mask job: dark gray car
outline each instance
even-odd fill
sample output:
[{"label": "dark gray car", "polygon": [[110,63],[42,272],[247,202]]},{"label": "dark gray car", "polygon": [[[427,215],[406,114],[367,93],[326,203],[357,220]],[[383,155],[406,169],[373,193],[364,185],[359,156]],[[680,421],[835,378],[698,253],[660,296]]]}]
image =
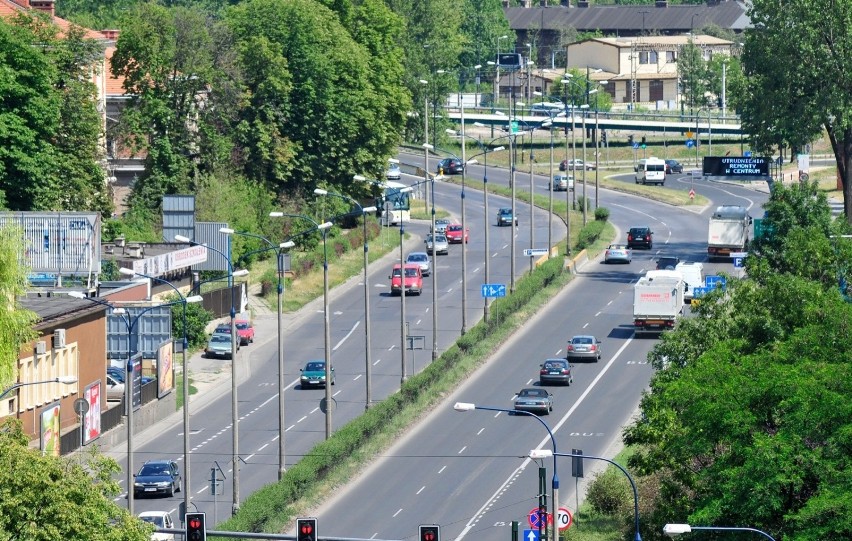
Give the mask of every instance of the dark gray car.
[{"label": "dark gray car", "polygon": [[140,470],[134,477],[134,486],[133,488],[135,496],[146,495],[158,495],[163,494],[171,497],[177,492],[181,492],[181,476],[179,468],[176,462],[172,460],[155,460],[144,463]]},{"label": "dark gray car", "polygon": [[539,380],[540,385],[557,384],[567,386],[574,382],[571,371],[571,367],[568,361],[564,359],[546,359],[541,365]]}]

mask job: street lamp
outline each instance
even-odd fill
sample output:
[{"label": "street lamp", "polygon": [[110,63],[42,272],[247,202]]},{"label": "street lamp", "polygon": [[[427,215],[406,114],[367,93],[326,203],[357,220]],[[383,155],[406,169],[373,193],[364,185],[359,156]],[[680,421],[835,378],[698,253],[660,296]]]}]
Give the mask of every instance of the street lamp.
[{"label": "street lamp", "polygon": [[[285,407],[284,392],[286,384],[284,380],[283,327],[283,278],[284,270],[283,251],[296,245],[292,240],[276,244],[265,237],[247,232],[241,232],[226,228],[221,228],[220,232],[231,235],[232,234],[254,238],[264,241],[268,247],[251,253],[257,253],[263,251],[277,250],[276,258],[277,262],[277,354],[278,376],[278,393],[279,459],[278,480],[282,479],[286,470],[285,437]],[[251,254],[245,254],[244,258]]]},{"label": "street lamp", "polygon": [[[487,174],[487,160],[488,154],[495,152],[505,150],[504,146],[499,146],[489,150],[487,148],[467,162],[467,164],[476,163],[476,158],[482,155],[484,159],[483,191],[484,201],[485,224],[484,233],[485,250],[484,255],[484,276],[486,284],[490,283],[489,262],[490,257],[489,250],[489,232],[488,219],[489,209],[488,205]],[[487,295],[484,299],[484,321],[488,322],[489,316],[489,298]],[[491,141],[489,145],[495,141],[504,137],[504,136]],[[483,127],[482,123],[475,123],[475,125]]]},{"label": "street lamp", "polygon": [[[586,172],[587,168],[586,163],[586,111],[590,106],[587,104],[582,104],[580,107],[582,111],[582,126],[583,134],[582,151],[583,155],[582,159],[583,163],[582,175],[583,181],[583,225],[585,226],[587,222],[587,210],[588,206],[586,186]],[[598,91],[596,88],[594,92]]]},{"label": "street lamp", "polygon": [[635,483],[632,477],[625,468],[616,462],[607,458],[589,455],[570,453],[559,453],[544,449],[535,449],[530,451],[529,458],[536,459],[544,459],[553,456],[569,457],[585,458],[604,461],[616,467],[624,473],[631,485],[634,498],[634,522],[635,530],[634,541],[641,541],[639,525],[638,491]]},{"label": "street lamp", "polygon": [[[527,132],[521,131],[512,133],[512,121],[510,116],[509,121],[509,133],[508,137],[509,143],[510,175],[509,180],[511,191],[511,201],[512,219],[514,223],[511,224],[512,230],[510,246],[510,292],[514,293],[515,283],[515,250],[516,246],[515,235],[515,223],[517,223],[516,202],[515,168],[514,149],[514,139],[519,135],[523,136]],[[499,117],[504,115],[500,112],[498,112]]]},{"label": "street lamp", "polygon": [[[433,145],[425,144],[423,146],[425,153],[425,169],[424,174],[425,178],[423,182],[430,182],[430,187],[424,187],[424,193],[428,194],[431,187],[431,229],[433,240],[432,246],[433,264],[431,269],[432,287],[432,300],[433,340],[433,345],[431,357],[433,361],[437,359],[438,341],[437,335],[438,329],[437,296],[437,275],[438,271],[436,241],[436,217],[434,185],[435,179],[434,174],[430,179],[428,167],[428,163],[429,151],[434,149]],[[404,280],[404,272],[402,272],[401,278]],[[403,280],[402,285],[404,290],[404,282]],[[404,262],[401,262],[404,267]]]},{"label": "street lamp", "polygon": [[[240,467],[239,448],[239,432],[237,363],[237,346],[236,317],[233,286],[234,277],[249,275],[249,270],[242,269],[235,271],[230,257],[218,249],[204,244],[206,248],[219,254],[226,262],[228,266],[228,282],[231,289],[230,327],[231,335],[231,377],[232,440],[232,483],[233,487],[232,516],[238,512],[240,503],[239,488],[239,471]],[[193,246],[200,244],[184,236],[175,234],[175,241],[189,244]],[[221,228],[219,232],[227,231],[229,228]]]},{"label": "street lamp", "polygon": [[269,213],[269,217],[281,217],[300,218],[308,221],[313,224],[315,229],[321,232],[323,245],[323,297],[324,331],[325,377],[325,438],[330,439],[332,430],[332,413],[333,409],[330,384],[332,380],[331,367],[332,367],[329,310],[329,288],[327,246],[327,231],[334,225],[330,222],[320,223],[307,216],[274,211]]},{"label": "street lamp", "polygon": [[663,533],[668,536],[673,537],[683,534],[690,533],[694,530],[721,531],[733,531],[752,532],[757,533],[765,537],[771,541],[775,541],[773,537],[768,533],[758,529],[747,527],[727,527],[705,526],[692,526],[688,524],[666,524],[663,529]]},{"label": "street lamp", "polygon": [[[317,188],[313,193],[323,196],[333,196],[348,201],[357,206],[359,213],[362,217],[363,227],[363,260],[364,284],[365,328],[365,367],[366,389],[365,410],[370,408],[371,403],[371,352],[369,286],[368,270],[369,258],[369,249],[366,214],[377,212],[377,207],[373,206],[364,207],[357,201],[351,197]],[[359,175],[355,175],[354,180],[367,180]]]},{"label": "street lamp", "polygon": [[[558,498],[559,480],[557,471],[556,450],[557,445],[556,440],[552,431],[548,424],[539,416],[530,412],[521,410],[513,410],[502,408],[478,405],[471,403],[457,402],[454,406],[455,410],[461,412],[476,410],[493,411],[511,414],[524,415],[534,418],[540,422],[547,431],[550,437],[553,450],[553,463],[552,492],[551,511],[554,522],[554,529],[556,529],[555,521],[558,510]],[[553,539],[558,538],[554,534]]]},{"label": "street lamp", "polygon": [[[160,278],[138,273],[128,268],[121,268],[119,273],[130,276],[138,276],[164,284],[172,288],[181,300],[182,308],[182,326],[183,330],[182,351],[182,382],[183,418],[184,430],[183,443],[184,465],[184,488],[183,492],[184,502],[184,509],[188,512],[191,496],[187,487],[191,486],[190,468],[189,415],[189,382],[186,352],[188,348],[186,312],[187,303],[198,303],[204,301],[200,295],[184,296],[176,286],[169,281]],[[126,385],[131,380],[126,380]],[[183,522],[183,516],[180,521]]]},{"label": "street lamp", "polygon": [[[79,380],[74,376],[61,376],[54,379],[30,382],[19,382],[12,385],[0,393],[0,399],[1,399],[20,388],[25,386],[54,383],[59,383],[68,385],[76,383]],[[79,293],[78,291],[73,293]]]},{"label": "street lamp", "polygon": [[[548,216],[552,216],[553,212],[553,188],[554,172],[553,168],[554,160],[554,137],[553,132],[554,130],[553,119],[566,116],[564,112],[560,112],[554,115],[553,112],[548,112],[550,119],[542,124],[542,127],[547,127],[550,132],[549,186]],[[553,246],[552,233],[552,220],[548,218],[548,259],[550,256],[550,250]],[[568,191],[568,187],[566,184],[566,191]]]}]

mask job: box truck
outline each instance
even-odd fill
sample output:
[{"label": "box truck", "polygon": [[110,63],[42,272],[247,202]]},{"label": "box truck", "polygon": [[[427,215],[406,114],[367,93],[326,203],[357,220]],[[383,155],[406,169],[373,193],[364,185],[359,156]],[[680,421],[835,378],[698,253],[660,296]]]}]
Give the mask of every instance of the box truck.
[{"label": "box truck", "polygon": [[730,258],[731,253],[743,252],[747,251],[752,220],[745,207],[734,205],[723,205],[717,207],[710,218],[708,233],[708,259]]},{"label": "box truck", "polygon": [[634,287],[634,330],[636,335],[647,333],[659,333],[665,330],[673,328],[677,319],[682,313],[684,301],[684,284],[682,279],[674,276],[649,277],[645,276],[638,280]]}]

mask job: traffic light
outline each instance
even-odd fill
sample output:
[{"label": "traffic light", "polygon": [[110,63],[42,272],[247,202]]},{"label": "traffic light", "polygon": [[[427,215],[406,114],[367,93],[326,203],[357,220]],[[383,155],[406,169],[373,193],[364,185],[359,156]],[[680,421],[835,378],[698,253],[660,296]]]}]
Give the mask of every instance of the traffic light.
[{"label": "traffic light", "polygon": [[440,529],[439,525],[419,525],[419,541],[440,541]]},{"label": "traffic light", "polygon": [[641,140],[641,144],[642,148],[646,148],[646,137],[644,136],[642,136]]},{"label": "traffic light", "polygon": [[606,130],[601,130],[601,140],[604,145],[606,145],[607,141],[607,135]]},{"label": "traffic light", "polygon": [[634,141],[634,136],[632,135],[628,135],[628,143],[631,147],[633,145]]},{"label": "traffic light", "polygon": [[196,512],[192,513],[186,513],[185,517],[186,531],[186,537],[187,541],[206,541],[206,532],[205,513],[201,512]]},{"label": "traffic light", "polygon": [[317,518],[297,518],[297,541],[317,541],[318,538],[317,533]]}]

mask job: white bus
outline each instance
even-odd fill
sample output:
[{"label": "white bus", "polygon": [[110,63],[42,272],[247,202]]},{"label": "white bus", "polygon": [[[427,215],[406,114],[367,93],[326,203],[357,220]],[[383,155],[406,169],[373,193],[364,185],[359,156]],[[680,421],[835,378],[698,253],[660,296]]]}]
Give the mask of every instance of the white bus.
[{"label": "white bus", "polygon": [[381,221],[383,225],[390,226],[410,222],[410,194],[406,191],[401,191],[408,186],[398,182],[386,181],[381,184],[383,192],[381,196],[377,198],[376,205],[382,212]]}]

